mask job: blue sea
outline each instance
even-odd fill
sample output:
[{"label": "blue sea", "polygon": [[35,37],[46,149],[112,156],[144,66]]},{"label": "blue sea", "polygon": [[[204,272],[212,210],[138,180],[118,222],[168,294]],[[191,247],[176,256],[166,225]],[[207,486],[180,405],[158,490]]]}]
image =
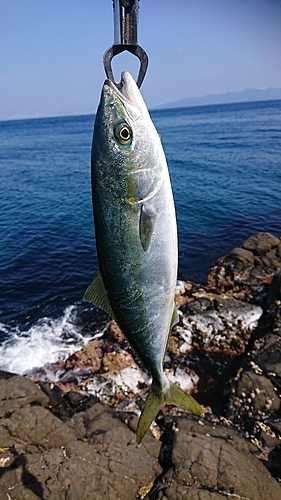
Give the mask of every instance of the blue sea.
[{"label": "blue sea", "polygon": [[[0,122],[0,368],[18,373],[64,358],[101,332],[109,319],[106,314],[83,301],[83,293],[98,268],[93,227],[90,176],[90,157],[94,115]],[[179,245],[179,279],[205,283],[210,268],[217,259],[243,243],[248,236],[259,231],[268,231],[277,236],[281,237],[281,101],[206,106],[152,111],[151,116],[161,137],[169,167],[174,194],[178,223]]]}]

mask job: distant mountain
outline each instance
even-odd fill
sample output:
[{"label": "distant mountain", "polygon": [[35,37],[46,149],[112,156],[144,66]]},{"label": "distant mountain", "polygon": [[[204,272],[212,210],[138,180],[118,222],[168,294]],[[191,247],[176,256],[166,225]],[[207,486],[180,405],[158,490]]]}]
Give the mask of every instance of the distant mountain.
[{"label": "distant mountain", "polygon": [[249,88],[239,92],[230,92],[222,94],[209,94],[205,96],[201,97],[193,97],[185,98],[165,104],[157,107],[157,109],[185,107],[206,105],[217,104],[223,104],[241,102],[260,101],[273,100],[277,100],[281,99],[281,88],[270,87],[269,89],[265,90],[257,89],[253,89]]}]

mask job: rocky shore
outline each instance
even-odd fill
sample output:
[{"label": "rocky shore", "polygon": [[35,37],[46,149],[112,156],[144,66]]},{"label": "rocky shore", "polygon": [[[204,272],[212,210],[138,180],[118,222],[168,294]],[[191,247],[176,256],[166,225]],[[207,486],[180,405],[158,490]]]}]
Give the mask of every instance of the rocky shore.
[{"label": "rocky shore", "polygon": [[[209,273],[207,286],[188,282],[178,282],[176,300],[181,320],[172,330],[165,360],[165,368],[171,379],[193,394],[205,410],[206,418],[199,419],[177,408],[167,407],[162,410],[139,448],[135,443],[135,433],[138,417],[144,403],[150,381],[149,375],[134,357],[117,325],[111,321],[102,333],[86,346],[62,362],[35,370],[25,377],[0,371],[0,500],[42,499],[61,500],[220,500],[224,499],[259,500],[281,500],[281,240],[268,233],[259,233],[248,238],[241,248],[236,248],[219,260]],[[52,382],[49,375],[52,370],[54,376]]]}]

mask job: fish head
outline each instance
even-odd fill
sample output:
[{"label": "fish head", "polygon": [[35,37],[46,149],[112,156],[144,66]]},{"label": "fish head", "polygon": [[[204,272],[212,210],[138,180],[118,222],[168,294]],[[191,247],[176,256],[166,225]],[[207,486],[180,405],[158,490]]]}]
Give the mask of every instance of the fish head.
[{"label": "fish head", "polygon": [[112,81],[106,80],[103,86],[100,102],[96,117],[92,153],[92,169],[97,177],[107,185],[107,190],[111,186],[115,188],[116,197],[123,199],[126,203],[137,204],[141,203],[152,196],[158,189],[161,181],[163,168],[167,164],[159,136],[153,124],[142,96],[132,76],[127,72],[123,72],[120,86],[120,90]]}]

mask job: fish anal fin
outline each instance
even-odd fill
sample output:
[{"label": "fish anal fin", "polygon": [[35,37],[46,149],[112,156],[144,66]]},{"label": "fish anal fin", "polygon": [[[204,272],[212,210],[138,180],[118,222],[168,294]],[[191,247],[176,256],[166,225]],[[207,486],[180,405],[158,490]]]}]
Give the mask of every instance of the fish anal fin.
[{"label": "fish anal fin", "polygon": [[153,233],[156,214],[155,208],[148,203],[141,206],[139,225],[139,230],[140,240],[144,251],[147,251],[149,247]]},{"label": "fish anal fin", "polygon": [[137,444],[139,445],[150,426],[152,422],[162,407],[167,404],[170,404],[178,406],[201,417],[204,417],[204,413],[202,409],[195,399],[189,394],[184,391],[178,386],[168,380],[169,387],[162,391],[157,384],[153,383],[148,394],[143,411],[142,412],[138,424],[136,435]]},{"label": "fish anal fin", "polygon": [[115,320],[115,316],[109,301],[108,295],[103,282],[100,272],[98,272],[87,289],[84,295],[84,299],[107,312]]}]

